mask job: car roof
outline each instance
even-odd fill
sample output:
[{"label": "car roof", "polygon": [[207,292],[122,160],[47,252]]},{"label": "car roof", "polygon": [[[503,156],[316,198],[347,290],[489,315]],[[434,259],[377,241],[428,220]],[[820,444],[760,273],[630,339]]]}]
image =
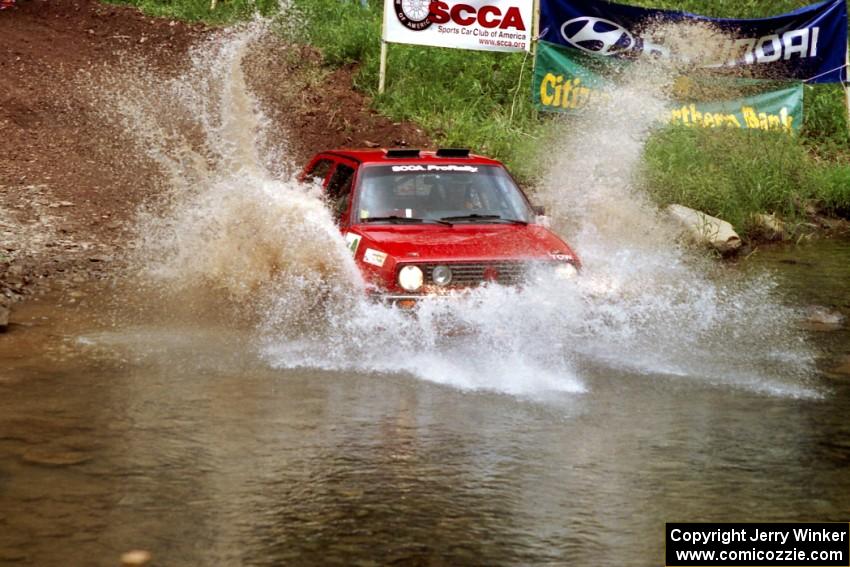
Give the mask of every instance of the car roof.
[{"label": "car roof", "polygon": [[[426,163],[454,163],[502,166],[501,162],[490,158],[469,153],[469,157],[437,157],[436,151],[421,150],[418,157],[386,157],[387,149],[336,149],[322,152],[322,153],[347,158],[365,165],[371,164]],[[403,148],[408,151],[416,151],[412,149]]]}]

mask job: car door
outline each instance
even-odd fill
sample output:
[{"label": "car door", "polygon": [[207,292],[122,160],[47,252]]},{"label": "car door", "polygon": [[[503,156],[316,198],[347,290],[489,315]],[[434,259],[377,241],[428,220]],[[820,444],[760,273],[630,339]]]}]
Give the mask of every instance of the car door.
[{"label": "car door", "polygon": [[326,198],[334,218],[341,228],[346,228],[350,223],[350,211],[353,194],[353,189],[358,164],[353,161],[341,158],[337,159],[326,184]]},{"label": "car door", "polygon": [[319,155],[314,157],[304,170],[299,178],[300,182],[311,183],[318,183],[325,187],[328,179],[328,176],[335,163],[333,159],[328,156]]}]

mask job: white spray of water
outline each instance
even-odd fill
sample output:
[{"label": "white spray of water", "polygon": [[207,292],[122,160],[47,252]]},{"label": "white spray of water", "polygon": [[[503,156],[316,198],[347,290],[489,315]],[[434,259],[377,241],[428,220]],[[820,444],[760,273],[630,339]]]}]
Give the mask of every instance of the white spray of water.
[{"label": "white spray of water", "polygon": [[157,86],[152,76],[114,98],[127,126],[169,175],[169,198],[161,211],[141,214],[139,255],[149,279],[184,293],[200,289],[224,291],[229,299],[263,314],[258,351],[274,368],[310,367],[376,373],[405,373],[463,389],[486,389],[523,396],[585,391],[592,376],[586,369],[600,362],[641,374],[663,374],[733,385],[780,395],[813,395],[799,383],[810,363],[808,352],[788,330],[789,313],[770,299],[770,281],[714,283],[707,267],[671,243],[674,235],[631,181],[650,124],[662,109],[655,82],[625,81],[601,115],[592,116],[557,149],[543,193],[559,226],[584,258],[585,275],[571,283],[544,281],[520,290],[487,285],[458,300],[427,299],[412,314],[364,300],[358,272],[316,189],[280,179],[280,148],[270,148],[262,134],[269,126],[243,78],[243,58],[267,32],[263,21],[216,35],[193,51],[192,69],[178,79]]},{"label": "white spray of water", "polygon": [[[667,113],[666,94],[678,73],[677,62],[641,61],[626,69],[615,87],[580,119],[572,123],[569,132],[555,145],[541,194],[559,221],[559,226],[582,255],[586,271],[579,286],[590,307],[581,314],[589,333],[571,345],[575,354],[642,373],[699,378],[714,383],[727,383],[774,394],[807,395],[813,393],[799,385],[812,370],[812,356],[792,327],[796,314],[773,298],[775,284],[767,277],[744,280],[715,262],[676,245],[678,233],[635,184],[646,139]],[[675,27],[662,35],[680,45],[716,44],[716,31],[703,26]]]},{"label": "white spray of water", "polygon": [[196,46],[190,53],[191,68],[179,77],[165,81],[140,65],[127,70],[111,83],[122,85],[120,91],[102,89],[101,97],[107,100],[126,131],[133,133],[138,147],[159,165],[166,179],[161,198],[139,214],[136,261],[145,277],[167,293],[192,294],[202,290],[223,294],[231,305],[255,313],[279,282],[291,282],[291,289],[301,289],[313,301],[319,288],[349,295],[359,292],[362,282],[327,208],[323,205],[318,189],[283,176],[290,164],[280,160],[287,148],[271,148],[265,136],[270,124],[247,87],[243,59],[269,32],[268,22],[259,19],[249,24],[223,31]]}]

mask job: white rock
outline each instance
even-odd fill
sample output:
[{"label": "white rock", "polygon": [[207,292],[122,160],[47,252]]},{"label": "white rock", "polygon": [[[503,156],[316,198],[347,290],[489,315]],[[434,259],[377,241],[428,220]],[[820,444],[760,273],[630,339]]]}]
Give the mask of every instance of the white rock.
[{"label": "white rock", "polygon": [[132,567],[133,566],[143,566],[150,562],[151,558],[151,554],[144,550],[133,550],[122,554],[121,558],[122,566]]},{"label": "white rock", "polygon": [[683,228],[690,238],[697,243],[710,245],[722,253],[729,253],[738,249],[742,243],[740,237],[734,230],[731,224],[721,219],[716,218],[696,210],[680,205],[675,204],[667,207],[667,211],[672,219]]}]

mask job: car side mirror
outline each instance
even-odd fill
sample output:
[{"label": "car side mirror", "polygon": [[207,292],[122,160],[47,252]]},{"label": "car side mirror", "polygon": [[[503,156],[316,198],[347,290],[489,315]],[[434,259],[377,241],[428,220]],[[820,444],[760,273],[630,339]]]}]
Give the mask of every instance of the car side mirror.
[{"label": "car side mirror", "polygon": [[550,228],[550,219],[545,214],[545,207],[541,205],[536,205],[531,207],[536,216],[535,223],[542,226],[546,228]]}]

